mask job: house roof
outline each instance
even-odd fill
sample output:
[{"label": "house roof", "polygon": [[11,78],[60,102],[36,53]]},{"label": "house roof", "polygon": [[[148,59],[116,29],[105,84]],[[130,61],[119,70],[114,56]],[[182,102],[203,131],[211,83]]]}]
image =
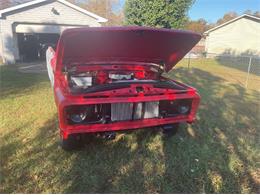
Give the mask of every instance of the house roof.
[{"label": "house roof", "polygon": [[248,19],[260,21],[260,18],[259,17],[251,16],[253,15],[244,14],[242,15],[237,17],[224,23],[213,28],[208,30],[209,31],[204,32],[204,35],[206,35],[213,31],[214,31],[220,28],[236,21],[242,18],[248,18]]},{"label": "house roof", "polygon": [[[69,2],[65,0],[55,0],[74,9],[85,14],[94,18],[99,22],[102,23],[102,22],[106,22],[108,21],[107,19],[97,15],[84,9]],[[21,4],[11,7],[1,10],[0,11],[0,18],[6,13],[17,10],[34,5],[44,2],[49,1],[47,0],[34,0],[32,1],[31,1]]]}]

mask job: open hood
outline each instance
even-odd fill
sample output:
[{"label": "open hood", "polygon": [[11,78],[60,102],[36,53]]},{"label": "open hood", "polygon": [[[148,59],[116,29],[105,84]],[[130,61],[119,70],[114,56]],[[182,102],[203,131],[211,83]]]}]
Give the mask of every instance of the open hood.
[{"label": "open hood", "polygon": [[144,27],[137,27],[95,27],[77,28],[65,30],[62,34],[59,41],[56,54],[57,58],[57,68],[60,69],[64,66],[68,66],[73,63],[79,63],[86,64],[97,62],[137,62],[154,63],[164,65],[164,69],[168,72],[180,60],[187,54],[202,37],[198,34],[187,31],[163,29]]}]

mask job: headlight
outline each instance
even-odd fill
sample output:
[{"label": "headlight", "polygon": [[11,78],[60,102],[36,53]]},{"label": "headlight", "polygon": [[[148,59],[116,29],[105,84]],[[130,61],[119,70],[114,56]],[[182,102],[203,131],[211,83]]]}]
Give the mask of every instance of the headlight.
[{"label": "headlight", "polygon": [[181,114],[186,114],[189,110],[189,106],[184,105],[180,105],[178,108],[178,112]]},{"label": "headlight", "polygon": [[80,123],[85,120],[86,116],[86,113],[81,112],[83,113],[78,113],[72,114],[70,115],[70,119],[75,123]]},{"label": "headlight", "polygon": [[80,76],[71,76],[71,79],[74,84],[76,84],[77,87],[81,87],[86,88],[90,86],[92,86],[92,77]]}]

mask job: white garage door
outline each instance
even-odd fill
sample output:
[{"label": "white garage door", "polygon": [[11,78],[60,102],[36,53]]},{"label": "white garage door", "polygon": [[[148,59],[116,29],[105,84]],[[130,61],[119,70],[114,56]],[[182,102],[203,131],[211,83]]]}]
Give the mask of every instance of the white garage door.
[{"label": "white garage door", "polygon": [[53,24],[55,25],[51,25],[33,24],[17,24],[15,27],[15,32],[18,33],[52,33],[59,34],[64,30],[69,28],[73,28],[82,27],[84,26],[75,26],[59,25]]}]

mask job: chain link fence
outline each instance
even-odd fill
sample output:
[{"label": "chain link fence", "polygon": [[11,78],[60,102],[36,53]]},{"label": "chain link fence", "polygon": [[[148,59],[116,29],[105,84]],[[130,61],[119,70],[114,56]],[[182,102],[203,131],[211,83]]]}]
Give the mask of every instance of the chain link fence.
[{"label": "chain link fence", "polygon": [[[190,52],[185,56],[187,63],[187,68],[189,69],[193,67],[194,61],[200,61],[200,63],[209,63],[208,66],[210,66],[209,60],[214,61],[214,65],[219,65],[219,68],[215,70],[214,71],[215,74],[223,74],[223,71],[228,71],[229,73],[228,75],[233,78],[234,81],[239,82],[240,85],[246,88],[247,88],[251,85],[255,85],[254,89],[260,91],[260,58],[259,56],[249,55],[238,55],[240,56],[234,55],[223,54],[205,53],[194,53]],[[258,82],[259,86],[256,86]],[[222,71],[221,69],[222,66]]]}]

